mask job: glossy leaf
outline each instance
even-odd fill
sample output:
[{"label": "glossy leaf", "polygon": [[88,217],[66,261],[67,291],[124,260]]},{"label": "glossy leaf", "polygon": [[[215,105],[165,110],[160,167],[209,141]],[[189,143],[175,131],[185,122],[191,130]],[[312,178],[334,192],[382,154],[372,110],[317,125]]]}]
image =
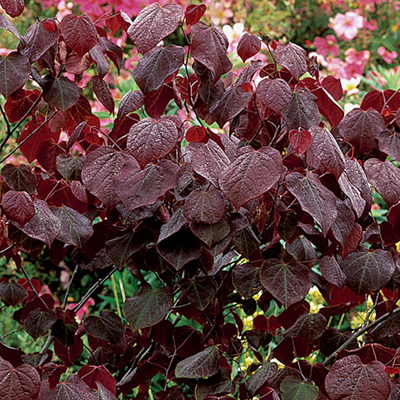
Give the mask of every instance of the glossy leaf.
[{"label": "glossy leaf", "polygon": [[328,394],[332,400],[340,400],[346,398],[350,399],[353,398],[377,400],[387,399],[391,390],[390,387],[389,377],[384,370],[385,365],[378,361],[374,361],[366,365],[362,364],[360,358],[354,355],[342,358],[334,363],[326,378],[325,387]]},{"label": "glossy leaf", "polygon": [[148,285],[141,287],[132,298],[127,299],[123,306],[124,314],[131,327],[134,331],[154,325],[162,320],[170,309],[174,301],[171,288],[163,287],[157,290],[154,290]]},{"label": "glossy leaf", "polygon": [[145,54],[154,47],[167,36],[174,32],[177,29],[183,14],[183,10],[180,5],[172,3],[167,4],[162,7],[159,3],[154,3],[141,10],[141,11],[127,31],[128,35],[141,54]]},{"label": "glossy leaf", "polygon": [[14,34],[22,43],[23,41],[23,39],[20,33],[14,24],[5,16],[1,13],[0,16],[0,28],[3,29],[7,30]]},{"label": "glossy leaf", "polygon": [[293,172],[286,177],[287,186],[289,190],[297,199],[300,203],[303,209],[309,213],[321,227],[324,236],[326,236],[330,228],[334,222],[337,216],[336,203],[336,198],[332,192],[322,185],[318,177],[312,173],[307,173],[306,178],[297,172]]},{"label": "glossy leaf", "polygon": [[90,388],[83,381],[78,375],[70,375],[64,382],[60,382],[53,391],[49,388],[48,381],[44,381],[40,386],[40,391],[39,395],[38,400],[51,400],[55,399],[60,400],[93,400],[93,394]]},{"label": "glossy leaf", "polygon": [[291,130],[289,133],[289,142],[290,144],[296,152],[296,153],[300,155],[305,153],[310,147],[312,143],[312,138],[311,134],[308,130],[304,130],[300,129],[301,130]]},{"label": "glossy leaf", "polygon": [[238,54],[241,58],[244,63],[247,59],[252,57],[254,56],[260,51],[261,47],[261,41],[257,36],[250,34],[247,32],[245,32],[240,39],[237,48],[237,52]]},{"label": "glossy leaf", "polygon": [[96,27],[90,17],[86,14],[76,16],[72,14],[67,14],[61,21],[61,31],[64,39],[69,47],[70,47],[81,57],[95,46],[98,43]]},{"label": "glossy leaf", "polygon": [[374,251],[361,250],[352,253],[343,260],[340,261],[340,266],[343,272],[346,276],[346,285],[350,287],[357,295],[362,295],[370,292],[374,292],[380,289],[389,282],[395,270],[395,265],[390,252],[379,249]]},{"label": "glossy leaf", "polygon": [[37,179],[35,175],[31,173],[31,168],[24,164],[17,166],[10,164],[6,164],[1,171],[1,175],[9,187],[14,190],[21,191],[25,191],[30,194],[34,192],[36,188]]},{"label": "glossy leaf", "polygon": [[342,289],[345,283],[346,276],[344,274],[336,260],[333,256],[324,256],[320,262],[320,267],[319,267],[323,277],[330,283],[336,286],[340,289]]},{"label": "glossy leaf", "polygon": [[259,278],[260,270],[250,263],[236,265],[232,273],[232,281],[235,288],[242,297],[247,298],[253,297],[256,294],[262,289],[262,286]]},{"label": "glossy leaf", "polygon": [[187,25],[193,25],[197,23],[204,14],[207,6],[204,4],[197,5],[195,4],[189,4],[186,8],[185,13],[185,17]]},{"label": "glossy leaf", "polygon": [[292,98],[292,92],[290,87],[288,83],[282,79],[278,78],[273,80],[269,79],[264,79],[258,84],[256,92],[258,100],[276,112],[280,114],[283,109],[289,104]]},{"label": "glossy leaf", "polygon": [[54,80],[52,85],[49,90],[44,93],[44,100],[48,103],[64,111],[76,104],[80,96],[80,90],[76,83],[72,81],[65,77],[61,77],[61,78]]},{"label": "glossy leaf", "polygon": [[217,346],[211,346],[200,352],[179,362],[175,370],[175,376],[178,378],[187,378],[192,379],[209,377],[214,375],[218,372],[219,368],[218,362],[219,356],[219,352]]},{"label": "glossy leaf", "polygon": [[7,14],[14,18],[18,16],[23,13],[24,7],[24,1],[22,0],[0,0],[0,4]]},{"label": "glossy leaf", "polygon": [[120,318],[112,311],[101,311],[99,316],[90,316],[85,319],[83,323],[86,331],[93,336],[106,341],[114,344],[118,344],[121,340],[125,331],[125,330]]},{"label": "glossy leaf", "polygon": [[101,387],[106,390],[111,392],[115,397],[116,393],[116,380],[107,369],[104,365],[97,366],[95,365],[84,365],[78,372],[78,376],[92,389],[101,391]]},{"label": "glossy leaf", "polygon": [[219,179],[219,183],[222,191],[234,205],[238,209],[248,201],[261,195],[273,187],[278,181],[283,170],[282,165],[281,156],[277,150],[269,147],[265,147],[255,152],[249,145],[239,150],[237,159],[226,167]]},{"label": "glossy leaf", "polygon": [[109,87],[107,83],[102,79],[98,76],[96,75],[92,78],[93,88],[94,92],[97,98],[106,109],[111,113],[113,113],[115,104],[114,101],[113,96]]},{"label": "glossy leaf", "polygon": [[302,264],[294,262],[287,264],[277,259],[264,260],[260,270],[260,281],[263,286],[287,308],[291,305],[304,299],[308,292],[309,291],[311,282],[309,269]]},{"label": "glossy leaf", "polygon": [[12,400],[16,399],[27,400],[36,400],[38,397],[40,386],[40,376],[36,369],[30,365],[24,364],[16,368],[14,368],[8,361],[2,361],[0,364],[0,398],[3,400]]},{"label": "glossy leaf", "polygon": [[[306,72],[308,68],[307,63],[307,54],[305,50],[299,46],[293,43],[286,44],[278,44],[276,48],[273,52],[274,60],[280,65],[286,68],[293,76],[297,80]],[[303,128],[307,129],[306,127]]]},{"label": "glossy leaf", "polygon": [[35,340],[36,340],[41,336],[45,335],[55,322],[56,322],[57,318],[54,310],[43,311],[39,308],[36,309],[30,312],[28,316],[24,322],[24,327],[26,332]]},{"label": "glossy leaf", "polygon": [[179,135],[176,125],[171,121],[167,119],[156,120],[152,118],[146,118],[133,125],[128,134],[127,146],[130,152],[140,164],[142,168],[151,162],[153,162],[167,155],[174,148],[177,143]]},{"label": "glossy leaf", "polygon": [[23,302],[28,297],[28,293],[23,286],[16,282],[4,280],[0,280],[0,297],[3,302],[12,306],[15,306]]},{"label": "glossy leaf", "polygon": [[210,248],[227,237],[231,231],[229,223],[226,219],[222,219],[215,224],[193,223],[190,224],[190,228],[192,232],[196,237],[202,241]]},{"label": "glossy leaf", "polygon": [[31,70],[30,64],[28,58],[16,52],[11,52],[8,56],[4,57],[0,57],[0,92],[6,99],[13,93],[23,86],[27,81],[30,76]]},{"label": "glossy leaf", "polygon": [[24,191],[20,192],[11,190],[6,193],[3,197],[2,202],[2,206],[5,213],[10,219],[15,221],[22,227],[33,217],[35,213],[35,209],[34,204],[30,196]]}]

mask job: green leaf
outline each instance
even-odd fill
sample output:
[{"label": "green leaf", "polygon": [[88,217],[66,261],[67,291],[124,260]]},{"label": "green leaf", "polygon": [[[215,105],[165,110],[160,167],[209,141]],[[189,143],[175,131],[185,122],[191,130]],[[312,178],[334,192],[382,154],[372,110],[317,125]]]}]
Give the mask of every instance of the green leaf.
[{"label": "green leaf", "polygon": [[293,376],[289,376],[283,380],[280,386],[282,392],[282,400],[317,400],[319,392],[318,387],[311,382],[302,382],[299,377],[291,375]]}]

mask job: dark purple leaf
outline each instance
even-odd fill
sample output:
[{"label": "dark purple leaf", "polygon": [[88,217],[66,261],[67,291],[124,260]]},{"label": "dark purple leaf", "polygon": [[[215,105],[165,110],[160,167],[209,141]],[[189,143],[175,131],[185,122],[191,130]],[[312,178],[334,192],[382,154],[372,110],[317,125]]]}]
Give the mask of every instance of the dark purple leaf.
[{"label": "dark purple leaf", "polygon": [[13,93],[23,86],[27,81],[30,76],[31,72],[30,62],[28,58],[16,52],[11,52],[8,56],[4,57],[0,57],[0,92],[6,99]]},{"label": "dark purple leaf", "polygon": [[38,399],[39,400],[93,400],[93,392],[84,382],[78,375],[69,375],[65,381],[58,383],[54,390],[49,389],[49,381],[43,381],[40,386],[40,391]]},{"label": "dark purple leaf", "polygon": [[52,105],[63,111],[64,111],[75,105],[77,103],[80,96],[81,90],[74,81],[70,81],[67,77],[63,77],[54,80],[49,90],[44,92],[44,100],[51,105]]},{"label": "dark purple leaf", "polygon": [[230,226],[226,219],[221,219],[220,221],[214,224],[194,223],[190,223],[190,228],[192,232],[196,237],[202,241],[210,248],[228,236],[230,232]]},{"label": "dark purple leaf", "polygon": [[23,302],[28,297],[28,293],[24,287],[18,283],[14,282],[10,282],[6,280],[0,280],[0,297],[3,302],[12,306],[15,306]]},{"label": "dark purple leaf", "polygon": [[322,185],[317,175],[308,172],[306,177],[297,172],[293,172],[286,177],[287,186],[290,192],[296,197],[303,209],[311,215],[320,226],[322,229],[323,234],[325,237],[337,217],[336,198],[332,192]]},{"label": "dark purple leaf", "polygon": [[291,327],[285,331],[284,336],[299,336],[309,341],[315,341],[319,339],[323,334],[325,330],[327,322],[324,316],[320,314],[316,313],[306,314],[301,315]]},{"label": "dark purple leaf", "polygon": [[384,364],[378,361],[374,361],[366,365],[362,363],[358,356],[352,355],[341,359],[335,362],[328,374],[325,381],[325,388],[331,400],[354,399],[382,400],[387,398],[391,392],[390,377],[386,374]]},{"label": "dark purple leaf", "polygon": [[96,384],[98,388],[98,392],[95,394],[94,395],[94,399],[97,400],[118,400],[114,393],[107,389],[101,382],[97,381]]},{"label": "dark purple leaf", "polygon": [[70,181],[74,180],[78,181],[81,177],[81,173],[85,159],[85,157],[81,155],[76,156],[72,156],[67,154],[58,155],[56,160],[57,170],[62,176],[65,179]]},{"label": "dark purple leaf", "polygon": [[270,147],[264,147],[257,151],[248,145],[238,150],[238,158],[226,167],[220,176],[219,183],[222,191],[234,205],[238,209],[248,201],[261,195],[273,187],[278,181],[283,171],[281,154],[278,151]]},{"label": "dark purple leaf", "polygon": [[98,198],[108,207],[115,206],[120,200],[114,189],[114,183],[115,177],[120,170],[122,165],[129,160],[132,168],[130,172],[133,172],[132,169],[140,170],[140,166],[132,156],[125,152],[120,153],[110,147],[103,146],[89,153],[85,161],[82,172],[82,180],[87,190]]},{"label": "dark purple leaf", "polygon": [[167,78],[174,73],[177,72],[184,62],[185,51],[181,46],[171,45],[167,47],[156,47],[146,53],[139,61],[133,72],[133,77],[143,93],[146,94],[155,90],[159,89]]},{"label": "dark purple leaf", "polygon": [[172,33],[177,29],[183,14],[182,6],[172,3],[167,4],[162,7],[159,3],[154,3],[141,10],[141,11],[127,31],[128,35],[136,46],[138,50],[141,54],[144,54],[156,46],[159,42]]},{"label": "dark purple leaf", "polygon": [[377,191],[383,197],[389,208],[400,201],[400,170],[387,159],[383,162],[375,158],[367,160],[364,165],[365,172],[369,182],[374,186]]},{"label": "dark purple leaf", "polygon": [[26,165],[22,164],[18,166],[8,164],[3,167],[1,171],[1,175],[4,180],[11,189],[19,191],[25,191],[30,194],[34,192],[36,188],[37,179],[35,175],[31,173],[31,169]]},{"label": "dark purple leaf", "polygon": [[163,287],[157,290],[154,290],[148,285],[141,287],[132,298],[127,299],[123,307],[124,314],[132,329],[134,331],[155,325],[162,320],[173,305],[174,300],[171,288],[167,287]]},{"label": "dark purple leaf", "polygon": [[153,162],[167,155],[176,146],[179,136],[179,132],[174,122],[165,118],[158,120],[151,118],[146,118],[132,126],[129,132],[127,142],[127,147],[129,151],[135,158],[138,161],[142,168],[151,162]]},{"label": "dark purple leaf", "polygon": [[108,73],[110,65],[105,56],[103,46],[99,44],[96,44],[89,52],[91,58],[95,61],[100,79],[103,79],[106,74]]},{"label": "dark purple leaf", "polygon": [[299,377],[291,375],[287,377],[281,382],[280,387],[282,394],[281,396],[282,400],[292,400],[296,399],[309,400],[316,400],[319,396],[319,390],[317,386],[312,382],[303,382]]},{"label": "dark purple leaf", "polygon": [[165,194],[167,190],[174,188],[177,184],[177,180],[178,166],[170,161],[164,160],[157,164],[148,164],[144,170],[140,170],[136,160],[125,163],[115,180],[115,191],[122,200],[125,206],[128,210],[132,210],[141,206],[154,203],[157,199]]},{"label": "dark purple leaf", "polygon": [[293,76],[297,80],[307,71],[308,67],[307,62],[308,60],[306,51],[302,48],[294,43],[282,44],[279,43],[273,53],[274,58],[277,63],[282,66],[286,68]]},{"label": "dark purple leaf", "polygon": [[108,392],[114,396],[116,395],[116,380],[107,369],[104,365],[96,366],[98,365],[85,365],[79,370],[78,375],[91,389]]},{"label": "dark purple leaf", "polygon": [[269,79],[264,79],[258,84],[256,92],[258,100],[279,114],[280,114],[285,107],[289,104],[292,99],[292,92],[290,87],[288,83],[282,79],[278,78],[273,80]]},{"label": "dark purple leaf", "polygon": [[217,287],[216,283],[213,278],[205,276],[206,277],[196,277],[193,279],[189,279],[181,282],[180,286],[185,293],[190,302],[196,307],[201,310],[205,310],[208,305],[214,297],[216,293]]},{"label": "dark purple leaf", "polygon": [[64,243],[73,245],[80,248],[86,243],[93,234],[93,229],[91,220],[74,209],[64,205],[63,207],[51,207],[52,212],[60,221],[61,225],[61,229],[57,236],[57,239]]},{"label": "dark purple leaf", "polygon": [[321,259],[319,267],[323,277],[330,283],[336,286],[341,290],[345,284],[346,277],[340,268],[336,260],[333,256],[325,256]]},{"label": "dark purple leaf", "polygon": [[274,376],[275,376],[278,370],[278,365],[275,363],[266,361],[254,374],[249,377],[246,383],[247,389],[252,396],[254,396],[260,388],[264,385]]},{"label": "dark purple leaf", "polygon": [[338,126],[338,130],[341,136],[355,147],[358,152],[367,152],[377,147],[377,140],[380,133],[386,129],[383,118],[378,111],[372,109],[365,111],[357,107],[346,115]]},{"label": "dark purple leaf", "polygon": [[399,134],[400,133],[396,132],[382,131],[378,137],[378,144],[379,150],[385,153],[394,160],[398,161],[400,158],[400,139]]},{"label": "dark purple leaf", "polygon": [[114,101],[113,96],[109,87],[107,83],[102,79],[98,76],[96,75],[92,78],[93,88],[94,92],[97,98],[106,109],[111,113],[113,113],[115,104]]},{"label": "dark purple leaf", "polygon": [[219,349],[215,346],[211,346],[200,352],[179,362],[175,370],[175,376],[178,378],[186,378],[190,379],[203,378],[209,377],[215,375],[219,370]]},{"label": "dark purple leaf", "polygon": [[0,16],[0,27],[1,29],[5,29],[11,32],[12,33],[23,43],[24,41],[20,33],[14,24],[6,17],[1,13]]},{"label": "dark purple leaf", "polygon": [[22,0],[1,0],[0,3],[1,7],[5,10],[5,12],[13,18],[17,17],[17,16],[21,15],[24,9],[24,1]]},{"label": "dark purple leaf", "polygon": [[168,222],[161,226],[159,238],[158,236],[158,243],[178,232],[183,226],[187,224],[187,221],[184,215],[183,211],[183,207],[181,206],[176,210],[168,221]]},{"label": "dark purple leaf", "polygon": [[3,360],[0,364],[0,398],[3,400],[37,400],[40,388],[40,376],[36,369],[30,365],[24,364],[16,368],[13,368],[12,364]]},{"label": "dark purple leaf", "polygon": [[98,42],[97,33],[96,28],[91,18],[86,14],[76,16],[72,14],[68,14],[61,20],[61,29],[62,35],[67,45],[81,57],[95,46]]},{"label": "dark purple leaf", "polygon": [[130,113],[135,111],[141,107],[143,106],[144,97],[143,93],[139,90],[134,91],[130,90],[131,91],[127,92],[121,100],[119,104],[118,112],[117,114],[117,118],[122,118],[129,114]]},{"label": "dark purple leaf", "polygon": [[125,329],[122,323],[120,318],[112,311],[101,311],[99,316],[95,316],[91,315],[86,318],[83,322],[86,331],[93,336],[102,340],[109,342],[113,344],[118,344],[121,340],[125,332]]},{"label": "dark purple leaf", "polygon": [[261,290],[262,286],[259,277],[260,273],[260,269],[255,267],[253,264],[248,263],[235,266],[232,273],[232,281],[235,288],[242,297],[247,298],[251,298]]},{"label": "dark purple leaf", "polygon": [[374,251],[368,251],[364,249],[353,252],[350,254],[343,260],[338,261],[342,270],[346,276],[346,285],[352,289],[357,295],[361,295],[379,290],[389,282],[395,270],[395,265],[391,253],[387,251],[379,249]]},{"label": "dark purple leaf", "polygon": [[33,217],[35,213],[35,209],[34,204],[30,196],[25,192],[20,192],[11,190],[6,193],[3,197],[2,202],[2,206],[5,213],[10,219],[15,221],[22,227]]},{"label": "dark purple leaf", "polygon": [[260,51],[261,47],[261,41],[257,36],[250,34],[247,32],[245,32],[240,39],[237,48],[237,52],[238,54],[241,58],[244,63],[247,59],[252,57],[254,56]]},{"label": "dark purple leaf", "polygon": [[54,310],[42,311],[39,307],[30,312],[28,316],[24,322],[24,326],[25,330],[35,341],[41,336],[45,335],[55,322],[56,322],[57,318]]},{"label": "dark purple leaf", "polygon": [[213,83],[215,84],[221,76],[231,70],[232,64],[227,54],[227,49],[229,44],[226,36],[217,26],[213,25],[209,28],[204,22],[199,22],[192,27],[192,37],[191,54],[194,59],[212,71],[213,75]]},{"label": "dark purple leaf", "polygon": [[260,281],[263,286],[287,308],[291,305],[296,303],[304,299],[310,289],[311,282],[309,269],[302,264],[294,262],[287,264],[277,259],[270,259],[263,262],[260,271]]}]

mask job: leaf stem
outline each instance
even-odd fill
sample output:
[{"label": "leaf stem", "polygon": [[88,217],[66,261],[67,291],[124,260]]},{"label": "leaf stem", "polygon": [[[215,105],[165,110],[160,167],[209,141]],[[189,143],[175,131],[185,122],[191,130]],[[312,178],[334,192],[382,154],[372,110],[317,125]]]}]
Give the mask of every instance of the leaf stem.
[{"label": "leaf stem", "polygon": [[78,269],[79,268],[77,264],[74,270],[71,278],[68,284],[68,285],[64,298],[62,306],[63,310],[65,310],[67,304],[67,300],[70,292],[71,286],[72,288],[72,283],[74,279]]}]

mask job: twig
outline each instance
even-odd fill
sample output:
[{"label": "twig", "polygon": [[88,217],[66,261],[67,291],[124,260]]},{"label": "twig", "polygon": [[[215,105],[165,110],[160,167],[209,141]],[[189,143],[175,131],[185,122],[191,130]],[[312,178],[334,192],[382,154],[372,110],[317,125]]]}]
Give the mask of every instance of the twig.
[{"label": "twig", "polygon": [[0,251],[0,256],[1,256],[5,253],[10,250],[17,245],[15,244],[17,243],[14,243],[12,244],[6,248]]},{"label": "twig", "polygon": [[83,306],[93,293],[107,281],[113,274],[119,268],[115,265],[110,272],[103,278],[99,280],[90,288],[86,294],[78,303],[72,310],[72,311],[77,312],[80,308],[84,307]]},{"label": "twig", "polygon": [[62,306],[63,310],[65,310],[67,303],[67,299],[69,295],[73,280],[74,280],[76,274],[78,269],[78,265],[77,264],[74,270],[71,278],[68,284],[68,285],[63,302]]},{"label": "twig", "polygon": [[54,335],[53,337],[52,332],[53,331],[49,330],[48,336],[46,341],[41,350],[39,354],[42,355],[45,353],[53,341],[54,339]]}]

